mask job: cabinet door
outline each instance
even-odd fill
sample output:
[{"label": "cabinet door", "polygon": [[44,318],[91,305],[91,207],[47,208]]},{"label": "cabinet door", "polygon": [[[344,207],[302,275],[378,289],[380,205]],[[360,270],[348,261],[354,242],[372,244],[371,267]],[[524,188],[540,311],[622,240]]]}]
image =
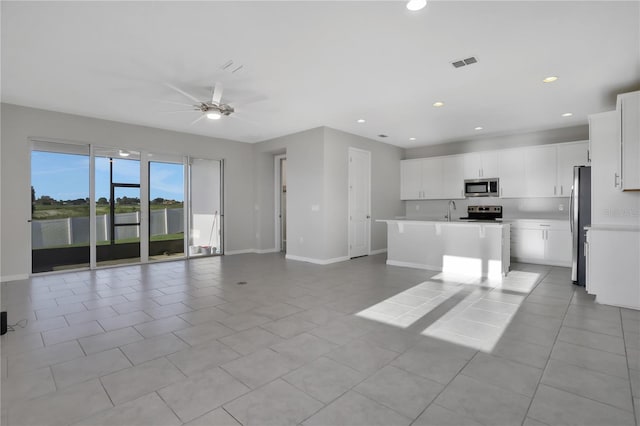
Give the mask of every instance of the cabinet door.
[{"label": "cabinet door", "polygon": [[421,160],[403,160],[401,163],[401,200],[415,200],[420,198],[422,187],[422,167]]},{"label": "cabinet door", "polygon": [[490,151],[488,152],[481,152],[481,165],[480,174],[482,178],[495,178],[499,176],[498,157],[498,151]]},{"label": "cabinet door", "polygon": [[635,92],[630,94],[626,94],[620,97],[618,106],[620,117],[620,145],[621,149],[620,156],[622,187],[623,190],[640,190],[640,92]]},{"label": "cabinet door", "polygon": [[572,259],[572,239],[570,230],[550,229],[546,231],[545,252],[545,258],[550,264],[564,266],[570,266]]},{"label": "cabinet door", "polygon": [[481,153],[469,153],[463,155],[464,169],[464,179],[477,179],[481,177],[480,173],[482,165],[481,160]]},{"label": "cabinet door", "polygon": [[539,147],[525,148],[525,170],[526,196],[531,197],[552,197],[557,195],[556,178],[556,146],[541,146]]},{"label": "cabinet door", "polygon": [[573,182],[573,166],[587,165],[588,161],[588,142],[579,143],[561,144],[557,145],[557,187],[556,191],[558,196],[568,197],[571,193],[571,189]]},{"label": "cabinet door", "polygon": [[449,156],[441,158],[442,172],[442,196],[446,199],[459,199],[464,198],[464,156]]},{"label": "cabinet door", "polygon": [[511,230],[512,240],[512,246],[513,252],[511,256],[528,261],[544,261],[545,257],[545,249],[544,230],[538,229],[514,228]]},{"label": "cabinet door", "polygon": [[498,152],[498,175],[500,179],[499,185],[500,187],[500,196],[506,198],[517,198],[525,196],[525,171],[524,166],[525,162],[524,149],[509,149]]},{"label": "cabinet door", "polygon": [[442,165],[441,158],[429,158],[422,160],[422,186],[424,193],[424,198],[436,199],[437,198],[442,198]]}]

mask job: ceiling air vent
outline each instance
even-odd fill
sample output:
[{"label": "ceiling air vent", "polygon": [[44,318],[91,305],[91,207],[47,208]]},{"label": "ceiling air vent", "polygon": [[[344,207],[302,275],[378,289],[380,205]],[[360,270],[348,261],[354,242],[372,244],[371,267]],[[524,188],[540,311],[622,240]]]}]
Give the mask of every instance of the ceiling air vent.
[{"label": "ceiling air vent", "polygon": [[389,136],[385,134],[379,134],[378,137],[382,138],[386,138]]},{"label": "ceiling air vent", "polygon": [[455,67],[453,68],[458,68],[473,64],[478,62],[477,58],[472,56],[467,58],[453,61],[450,63]]}]

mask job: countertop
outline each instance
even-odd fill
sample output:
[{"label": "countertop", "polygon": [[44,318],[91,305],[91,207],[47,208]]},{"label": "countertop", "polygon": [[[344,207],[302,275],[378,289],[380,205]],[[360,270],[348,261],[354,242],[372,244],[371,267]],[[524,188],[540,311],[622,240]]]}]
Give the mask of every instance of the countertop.
[{"label": "countertop", "polygon": [[382,219],[376,220],[376,222],[393,223],[413,224],[428,225],[437,225],[460,226],[479,226],[500,227],[509,226],[510,224],[497,221],[463,221],[457,220],[449,221],[442,219],[435,220],[423,219],[412,219],[396,218],[394,219]]}]

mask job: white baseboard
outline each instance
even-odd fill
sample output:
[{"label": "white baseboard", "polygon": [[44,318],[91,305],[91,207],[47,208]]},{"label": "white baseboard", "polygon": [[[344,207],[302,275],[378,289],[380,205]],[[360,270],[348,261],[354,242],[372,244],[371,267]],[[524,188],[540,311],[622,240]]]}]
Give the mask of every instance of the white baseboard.
[{"label": "white baseboard", "polygon": [[255,253],[261,254],[272,253],[276,253],[280,251],[279,249],[275,248],[271,248],[267,249],[259,249],[255,250]]},{"label": "white baseboard", "polygon": [[245,249],[228,251],[223,254],[227,255],[248,254],[262,254],[279,252],[280,251],[276,248],[262,249],[255,249],[251,248],[253,249]]},{"label": "white baseboard", "polygon": [[372,250],[370,252],[370,255],[375,255],[385,253],[387,252],[387,248],[382,249]]},{"label": "white baseboard", "polygon": [[298,256],[287,254],[285,259],[306,262],[321,265],[326,265],[330,264],[349,260],[348,256],[334,258],[328,259],[320,259],[310,258]]},{"label": "white baseboard", "polygon": [[391,260],[387,259],[386,263],[387,265],[405,267],[420,269],[436,271],[441,271],[442,267],[430,265],[416,263]]},{"label": "white baseboard", "polygon": [[5,282],[21,280],[25,280],[29,278],[29,274],[19,274],[15,275],[9,275],[1,276],[0,278],[0,282]]},{"label": "white baseboard", "polygon": [[256,253],[256,249],[243,249],[239,250],[225,251],[224,255],[232,255],[245,254]]}]

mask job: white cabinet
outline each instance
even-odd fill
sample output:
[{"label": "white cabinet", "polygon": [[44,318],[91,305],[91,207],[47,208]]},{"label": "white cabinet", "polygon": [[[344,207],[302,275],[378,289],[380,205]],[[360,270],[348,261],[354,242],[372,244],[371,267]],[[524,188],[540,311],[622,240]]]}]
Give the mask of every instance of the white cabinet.
[{"label": "white cabinet", "polygon": [[464,165],[462,156],[434,157],[421,159],[401,160],[401,199],[406,200],[441,199],[459,199],[464,198],[463,185],[463,167]]},{"label": "white cabinet", "polygon": [[478,152],[466,154],[464,156],[464,179],[493,178],[498,177],[498,156],[497,151],[488,151],[486,152]]},{"label": "white cabinet", "polygon": [[587,232],[587,241],[588,245],[587,256],[587,291],[596,296],[596,302],[635,309],[640,309],[640,269],[637,264],[640,257],[640,226],[592,226]]},{"label": "white cabinet", "polygon": [[401,162],[401,200],[411,200],[420,199],[422,194],[422,160],[405,160]]},{"label": "white cabinet", "polygon": [[526,159],[525,166],[526,197],[552,197],[557,195],[556,178],[556,147],[553,145],[539,146],[525,148],[524,153]]},{"label": "white cabinet", "polygon": [[571,233],[568,221],[556,220],[549,221],[517,220],[512,223],[511,232],[511,255],[516,261],[530,263],[560,266],[571,266],[572,245]]},{"label": "white cabinet", "polygon": [[588,142],[579,142],[577,143],[569,143],[557,145],[557,179],[556,188],[557,196],[565,197],[570,196],[573,183],[573,166],[589,165],[588,150]]},{"label": "white cabinet", "polygon": [[427,158],[422,160],[422,178],[423,198],[430,199],[436,199],[441,198],[443,177],[442,176],[442,165],[441,158],[437,157]]},{"label": "white cabinet", "polygon": [[504,198],[518,198],[523,197],[526,191],[524,163],[525,164],[524,149],[509,149],[498,152],[498,164],[500,183],[499,181],[500,191],[500,196]]},{"label": "white cabinet", "polygon": [[620,146],[619,157],[619,173],[616,177],[616,185],[619,189],[626,190],[640,190],[640,91],[619,95],[618,97],[617,108],[619,128],[619,142]]},{"label": "white cabinet", "polygon": [[523,148],[525,184],[524,197],[570,197],[573,177],[573,166],[588,165],[588,142],[577,142]]},{"label": "white cabinet", "polygon": [[455,155],[453,156],[441,157],[442,161],[442,198],[449,199],[464,198],[464,157],[460,155]]}]

